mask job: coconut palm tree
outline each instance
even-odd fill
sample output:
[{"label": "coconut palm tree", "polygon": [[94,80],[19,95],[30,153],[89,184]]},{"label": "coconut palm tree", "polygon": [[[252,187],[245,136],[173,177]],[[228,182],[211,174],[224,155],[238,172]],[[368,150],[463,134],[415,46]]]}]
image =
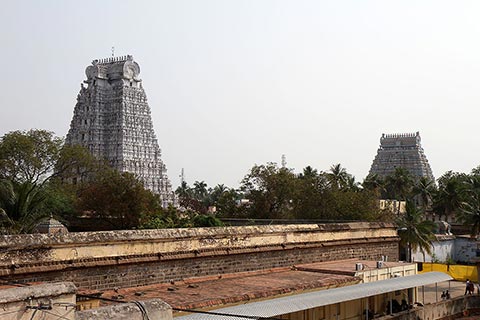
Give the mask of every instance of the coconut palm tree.
[{"label": "coconut palm tree", "polygon": [[416,183],[413,188],[413,194],[416,198],[417,202],[424,212],[426,213],[428,208],[432,206],[432,198],[436,191],[436,186],[434,181],[426,177],[421,177]]},{"label": "coconut palm tree", "polygon": [[480,175],[472,171],[472,174],[467,177],[463,183],[463,200],[458,211],[458,219],[465,225],[470,226],[470,230],[472,237],[477,237],[480,232]]},{"label": "coconut palm tree", "polygon": [[343,188],[347,182],[349,175],[346,170],[346,169],[341,166],[341,164],[336,164],[331,166],[329,171],[327,174],[331,188],[337,190]]},{"label": "coconut palm tree", "polygon": [[423,219],[423,214],[415,205],[413,201],[407,201],[405,214],[397,216],[397,224],[399,228],[400,244],[407,248],[408,255],[408,259],[411,263],[412,251],[415,250],[420,250],[425,257],[425,253],[432,254],[432,243],[435,239],[434,231],[435,229],[435,224],[431,221]]},{"label": "coconut palm tree", "polygon": [[383,179],[377,174],[369,174],[364,180],[362,184],[363,189],[365,190],[369,190],[375,192],[379,198],[385,193],[385,183]]},{"label": "coconut palm tree", "polygon": [[434,211],[446,220],[459,212],[460,207],[463,201],[465,188],[465,175],[456,173],[450,171],[441,176],[438,180],[438,190],[435,194],[433,201],[433,205]]},{"label": "coconut palm tree", "polygon": [[386,177],[385,181],[387,188],[395,199],[401,201],[405,201],[413,188],[414,182],[413,178],[409,172],[405,168],[399,167],[395,169],[394,173]]},{"label": "coconut palm tree", "polygon": [[19,183],[4,179],[0,179],[0,228],[1,233],[9,233],[13,234],[29,232],[41,218],[48,216],[49,212],[42,212],[42,205],[45,203],[46,195],[43,188],[33,188],[29,182]]}]

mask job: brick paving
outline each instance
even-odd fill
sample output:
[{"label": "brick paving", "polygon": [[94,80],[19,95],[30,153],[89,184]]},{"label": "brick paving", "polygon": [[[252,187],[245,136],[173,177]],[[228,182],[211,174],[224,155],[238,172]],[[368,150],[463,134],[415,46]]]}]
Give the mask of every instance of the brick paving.
[{"label": "brick paving", "polygon": [[298,292],[304,292],[310,290],[326,289],[346,285],[351,285],[359,282],[359,278],[343,275],[299,271],[288,269],[274,269],[266,271],[241,273],[174,282],[169,284],[162,284],[105,291],[101,297],[125,300],[144,300],[154,298],[159,298],[176,308],[192,309],[197,308],[205,308],[248,301],[254,299],[270,298],[275,296]]}]

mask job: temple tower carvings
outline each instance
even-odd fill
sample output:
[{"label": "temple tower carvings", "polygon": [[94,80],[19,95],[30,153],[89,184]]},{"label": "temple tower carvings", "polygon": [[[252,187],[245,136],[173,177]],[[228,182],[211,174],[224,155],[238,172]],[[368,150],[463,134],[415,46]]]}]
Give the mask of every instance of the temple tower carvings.
[{"label": "temple tower carvings", "polygon": [[92,61],[91,65],[86,68],[86,80],[82,83],[75,108],[69,131],[66,138],[66,144],[79,144],[89,149],[92,154],[100,159],[105,159],[114,168],[122,172],[129,172],[134,174],[143,182],[145,187],[160,196],[164,207],[175,203],[175,196],[172,190],[165,165],[161,159],[161,151],[154,132],[151,114],[146,95],[139,77],[140,69],[138,64],[134,61],[131,55],[119,57],[114,57]]},{"label": "temple tower carvings", "polygon": [[435,180],[430,166],[421,145],[421,140],[419,132],[414,133],[392,134],[382,134],[380,141],[380,146],[374,159],[369,174],[371,175],[375,174],[380,177],[384,177],[393,174],[396,168],[400,167],[405,169],[416,178],[425,177],[433,181]]}]

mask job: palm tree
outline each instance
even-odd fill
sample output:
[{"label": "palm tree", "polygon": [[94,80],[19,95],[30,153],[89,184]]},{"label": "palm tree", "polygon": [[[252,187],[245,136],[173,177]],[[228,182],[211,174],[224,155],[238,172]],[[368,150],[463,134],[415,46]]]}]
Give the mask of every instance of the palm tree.
[{"label": "palm tree", "polygon": [[334,189],[340,189],[345,185],[349,175],[346,170],[346,169],[341,166],[341,164],[336,164],[331,166],[330,171],[327,175],[330,182],[330,186]]},{"label": "palm tree", "polygon": [[193,186],[193,190],[197,199],[197,200],[202,201],[206,197],[208,193],[207,184],[203,181],[195,181]]},{"label": "palm tree", "polygon": [[351,175],[348,175],[345,181],[344,186],[345,191],[349,191],[356,192],[360,190],[360,183],[356,181],[355,182],[355,177]]},{"label": "palm tree", "polygon": [[408,195],[411,191],[414,183],[413,179],[410,173],[405,168],[399,167],[395,169],[394,173],[386,177],[385,181],[388,189],[392,194],[395,199],[401,201],[405,201]]},{"label": "palm tree", "polygon": [[464,200],[460,205],[460,210],[458,210],[458,219],[465,225],[471,226],[470,227],[471,236],[476,238],[480,232],[480,175],[472,170],[472,174],[468,176],[465,180],[463,184],[463,196]]},{"label": "palm tree", "polygon": [[474,194],[469,197],[468,201],[463,203],[458,215],[458,219],[465,225],[470,225],[470,230],[471,236],[475,238],[479,235],[480,231],[480,195]]},{"label": "palm tree", "polygon": [[443,215],[447,221],[449,217],[451,217],[458,212],[464,197],[464,186],[465,176],[461,174],[455,173],[449,171],[442,176],[438,180],[439,185],[438,190],[435,195],[433,204],[435,212],[439,214],[441,218]]},{"label": "palm tree", "polygon": [[373,191],[379,198],[385,191],[385,183],[383,179],[376,174],[369,174],[364,180],[362,184],[363,189]]},{"label": "palm tree", "polygon": [[436,239],[434,234],[435,224],[431,221],[423,219],[423,214],[415,205],[413,201],[407,201],[405,214],[397,216],[398,233],[400,237],[400,244],[407,248],[409,262],[411,262],[412,254],[412,250],[420,250],[425,258],[425,253],[432,254],[432,242]]},{"label": "palm tree", "polygon": [[426,177],[421,177],[413,187],[413,195],[417,198],[419,203],[423,210],[426,214],[428,208],[431,207],[433,195],[434,195],[436,191],[436,187],[435,182],[430,179]]},{"label": "palm tree", "polygon": [[23,233],[31,231],[37,222],[42,218],[51,214],[42,210],[42,206],[46,198],[43,188],[33,187],[29,182],[19,183],[4,179],[0,179],[0,228],[1,233]]}]

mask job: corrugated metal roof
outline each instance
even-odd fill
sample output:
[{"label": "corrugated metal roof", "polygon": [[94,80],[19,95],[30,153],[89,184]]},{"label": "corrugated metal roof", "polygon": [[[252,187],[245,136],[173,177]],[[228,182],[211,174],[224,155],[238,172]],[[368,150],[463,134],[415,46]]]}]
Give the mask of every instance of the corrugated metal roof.
[{"label": "corrugated metal roof", "polygon": [[[262,317],[271,317],[337,303],[354,300],[367,297],[399,290],[452,280],[453,278],[442,272],[429,272],[421,274],[395,278],[360,284],[318,291],[298,294],[262,301],[255,302],[224,308],[214,310],[213,312],[228,314],[239,315]],[[190,314],[185,316],[175,317],[176,320],[239,320],[246,319],[241,317],[200,314]]]}]

